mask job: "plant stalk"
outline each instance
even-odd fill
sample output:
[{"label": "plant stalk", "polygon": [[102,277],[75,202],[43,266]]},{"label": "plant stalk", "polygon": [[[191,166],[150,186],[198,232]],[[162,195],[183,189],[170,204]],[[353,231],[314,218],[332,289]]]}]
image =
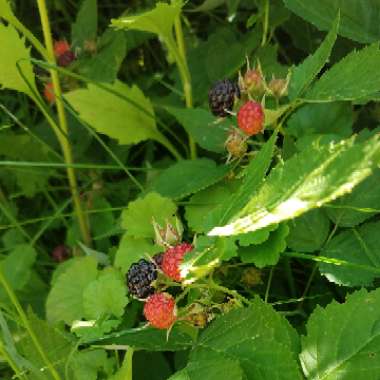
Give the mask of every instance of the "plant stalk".
[{"label": "plant stalk", "polygon": [[[59,128],[55,130],[63,152],[65,163],[69,165],[73,165],[73,159],[71,147],[68,138],[68,127],[62,97],[62,93],[58,74],[54,69],[50,69],[50,73],[54,91],[59,123]],[[67,167],[67,174],[76,214],[82,237],[86,245],[91,245],[91,239],[88,224],[82,209],[78,188],[74,167]],[[52,35],[51,32],[47,8],[45,0],[37,0],[47,53],[48,62],[55,65],[56,63],[54,52]]]},{"label": "plant stalk", "polygon": [[45,363],[51,374],[54,380],[61,380],[60,376],[50,361],[42,347],[30,324],[28,319],[18,300],[16,296],[5,277],[1,269],[0,271],[0,282],[12,303],[19,315],[21,320],[31,339],[37,351]]},{"label": "plant stalk", "polygon": [[[186,53],[184,38],[182,27],[181,19],[181,15],[178,15],[175,20],[174,26],[177,46],[178,49],[178,57],[176,57],[177,65],[180,72],[185,98],[185,103],[187,108],[192,108],[193,106],[192,90],[191,77],[189,69],[187,64]],[[193,139],[189,134],[189,144],[191,160],[197,157],[196,145]],[[177,51],[175,48],[174,51]]]}]

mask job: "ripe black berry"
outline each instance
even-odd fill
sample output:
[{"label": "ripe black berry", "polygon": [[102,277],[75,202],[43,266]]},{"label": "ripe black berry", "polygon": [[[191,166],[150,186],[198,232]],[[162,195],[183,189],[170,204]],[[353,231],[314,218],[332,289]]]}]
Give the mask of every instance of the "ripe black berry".
[{"label": "ripe black berry", "polygon": [[140,259],[139,262],[132,264],[127,274],[127,283],[130,293],[136,297],[141,299],[146,298],[150,295],[154,293],[154,289],[151,285],[153,281],[157,278],[157,268],[155,264],[144,259]]},{"label": "ripe black berry", "polygon": [[239,88],[237,84],[227,79],[225,79],[215,83],[209,92],[209,106],[212,113],[216,116],[224,117],[228,115],[227,111],[231,111],[233,107],[234,103],[235,97],[240,98],[240,92]]}]

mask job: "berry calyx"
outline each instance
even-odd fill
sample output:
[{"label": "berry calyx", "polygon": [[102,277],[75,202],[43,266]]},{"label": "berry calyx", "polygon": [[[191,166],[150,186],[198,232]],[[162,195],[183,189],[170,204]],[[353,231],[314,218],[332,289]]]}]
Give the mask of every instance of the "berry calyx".
[{"label": "berry calyx", "polygon": [[193,249],[192,245],[187,243],[183,243],[176,246],[172,247],[165,251],[162,262],[161,269],[167,276],[175,281],[180,282],[181,280],[180,266],[183,261],[183,258],[185,254]]},{"label": "berry calyx", "polygon": [[232,111],[235,100],[235,97],[240,99],[240,91],[238,85],[228,79],[226,79],[216,82],[210,90],[208,95],[209,99],[209,106],[211,111],[215,116],[224,117],[228,115],[228,111]]},{"label": "berry calyx", "polygon": [[264,112],[262,107],[260,103],[253,101],[249,101],[243,105],[239,110],[237,116],[238,125],[239,129],[243,131],[246,135],[251,136],[259,133],[263,130],[264,122]]},{"label": "berry calyx", "polygon": [[150,325],[158,329],[167,329],[172,326],[176,319],[176,306],[174,298],[170,295],[166,293],[155,293],[148,298],[144,306],[144,310],[143,310],[145,318],[149,321]]},{"label": "berry calyx", "polygon": [[127,276],[127,283],[130,293],[136,297],[142,299],[146,298],[154,293],[155,289],[153,288],[152,283],[157,277],[157,268],[155,264],[144,259],[140,259],[137,263],[132,264],[128,271]]}]

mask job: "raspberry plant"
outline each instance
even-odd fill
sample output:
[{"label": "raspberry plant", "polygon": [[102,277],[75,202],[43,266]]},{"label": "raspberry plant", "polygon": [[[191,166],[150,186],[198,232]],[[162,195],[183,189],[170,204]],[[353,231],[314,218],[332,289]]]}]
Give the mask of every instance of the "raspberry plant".
[{"label": "raspberry plant", "polygon": [[85,0],[77,2],[18,1],[0,0],[0,378],[30,380],[151,380],[380,379],[380,326],[379,175],[380,152],[379,129],[380,4],[373,0],[319,1],[277,0],[128,2],[128,9],[123,1]]}]

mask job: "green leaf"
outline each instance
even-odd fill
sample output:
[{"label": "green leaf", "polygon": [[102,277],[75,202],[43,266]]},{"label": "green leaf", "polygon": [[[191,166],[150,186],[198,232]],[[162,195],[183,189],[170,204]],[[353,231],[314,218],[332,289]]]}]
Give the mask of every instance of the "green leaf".
[{"label": "green leaf", "polygon": [[115,256],[115,261],[114,263],[115,267],[119,268],[123,274],[126,274],[130,266],[135,262],[142,258],[146,258],[162,251],[162,248],[153,244],[151,240],[142,238],[136,238],[125,233],[122,238]]},{"label": "green leaf", "polygon": [[313,252],[319,250],[323,245],[328,236],[330,228],[330,222],[323,210],[316,209],[308,212],[293,220],[288,223],[290,230],[287,240],[288,247],[296,251],[307,252]]},{"label": "green leaf", "polygon": [[335,103],[317,104],[308,104],[297,110],[290,118],[287,123],[287,132],[293,136],[299,138],[310,135],[327,134],[335,134],[347,138],[352,134],[353,116],[353,112],[352,105],[346,102],[333,102]]},{"label": "green leaf", "polygon": [[83,291],[90,283],[96,279],[98,273],[96,260],[92,257],[83,257],[74,259],[73,263],[57,278],[48,295],[46,306],[46,312],[48,321],[55,323],[61,321],[63,321],[70,325],[73,321],[78,320],[84,317],[85,313],[83,305]]},{"label": "green leaf", "polygon": [[77,380],[98,380],[98,372],[107,372],[108,367],[110,367],[109,359],[107,358],[107,354],[105,350],[101,349],[92,349],[94,350],[83,351],[77,352],[73,357],[71,366],[73,371],[74,379]]},{"label": "green leaf", "polygon": [[[27,244],[19,244],[21,245],[16,245],[4,259],[0,261],[0,268],[8,283],[12,289],[17,290],[22,290],[27,284],[29,280],[32,273],[32,268],[35,262],[37,255],[37,253],[33,247]],[[5,298],[5,293],[2,287],[0,293]]]},{"label": "green leaf", "polygon": [[238,212],[244,207],[245,207],[254,193],[256,192],[263,180],[272,160],[275,145],[277,138],[277,132],[274,132],[271,137],[260,150],[256,157],[251,160],[244,172],[244,177],[243,182],[238,191],[233,194],[230,199],[222,205],[218,211],[221,218],[218,223],[225,223],[231,219]]},{"label": "green leaf", "polygon": [[[340,266],[324,263],[319,264],[320,271],[324,275],[331,281],[340,285],[351,286],[364,286],[371,285],[373,281],[376,277],[380,277],[380,254],[379,249],[380,241],[380,237],[378,233],[380,226],[380,222],[362,224],[362,226],[341,232],[333,238],[322,252],[322,256],[335,259],[343,260],[353,264],[357,264],[358,268],[344,266]],[[360,265],[379,269],[378,273],[368,271],[364,269],[360,269]]]},{"label": "green leaf", "polygon": [[289,227],[285,224],[280,224],[278,228],[272,232],[270,234],[269,238],[264,242],[258,245],[240,248],[238,253],[242,261],[246,263],[253,263],[256,267],[261,268],[268,266],[277,264],[280,258],[280,254],[286,249],[286,238],[289,232]]},{"label": "green leaf", "polygon": [[272,231],[276,230],[279,226],[276,224],[274,224],[253,232],[251,232],[244,234],[236,236],[239,242],[240,247],[241,246],[246,247],[250,245],[258,245],[264,243],[269,237]]},{"label": "green leaf", "polygon": [[356,100],[374,95],[380,90],[380,79],[376,71],[380,64],[380,55],[379,44],[375,43],[358,51],[353,51],[336,64],[320,78],[310,90],[306,94],[306,100],[334,101],[345,100],[345,101]]},{"label": "green leaf", "polygon": [[230,168],[228,165],[221,165],[217,166],[215,162],[206,158],[199,158],[201,159],[189,160],[181,160],[162,172],[152,185],[151,190],[156,192],[167,198],[176,199],[181,199],[191,194],[206,188],[221,180],[229,172]]},{"label": "green leaf", "polygon": [[0,17],[1,17],[9,21],[15,19],[10,3],[8,0],[0,0]]},{"label": "green leaf", "polygon": [[301,95],[304,90],[309,86],[312,81],[324,66],[330,55],[333,46],[337,37],[340,16],[338,15],[334,22],[330,31],[323,42],[318,48],[313,55],[308,56],[302,63],[294,69],[289,86],[289,98],[293,100]]},{"label": "green leaf", "polygon": [[75,21],[72,26],[72,37],[71,41],[73,46],[83,48],[86,41],[96,41],[97,33],[98,14],[97,11],[97,0],[83,0]]},{"label": "green leaf", "polygon": [[175,19],[179,16],[182,6],[182,1],[174,1],[170,4],[159,2],[157,3],[155,8],[149,11],[136,15],[114,19],[111,22],[112,26],[119,28],[144,31],[156,34],[167,41],[173,39],[172,30]]},{"label": "green leaf", "polygon": [[[137,349],[143,349],[149,351],[175,351],[188,349],[192,347],[194,343],[193,339],[181,326],[175,325],[171,330],[169,336],[166,330],[160,330],[144,326],[145,327],[123,330],[103,338],[96,341],[97,344],[108,345],[108,344],[117,345],[126,345],[131,346]],[[86,343],[96,343],[94,342],[90,341]]]},{"label": "green leaf", "polygon": [[379,163],[380,143],[376,136],[363,143],[356,143],[354,138],[342,141],[336,144],[321,145],[315,144],[307,150],[293,156],[283,164],[278,165],[270,174],[265,182],[243,210],[237,214],[233,222],[224,226],[215,228],[209,232],[209,236],[228,236],[257,230],[266,226],[296,217],[310,210],[321,206],[351,191],[354,187],[371,174],[373,167]]},{"label": "green leaf", "polygon": [[121,318],[124,312],[124,309],[127,304],[128,300],[126,296],[126,288],[121,273],[112,268],[108,268],[101,273],[97,279],[88,284],[83,293],[83,305],[85,313],[85,317],[88,319],[98,319],[113,316]]},{"label": "green leaf", "polygon": [[186,368],[176,373],[167,380],[199,380],[203,379],[212,380],[217,380],[224,379],[228,372],[228,380],[244,380],[246,378],[238,360],[230,358],[228,356],[218,352],[209,350],[201,350],[200,348],[198,355],[197,361],[189,363]]},{"label": "green leaf", "polygon": [[[199,380],[204,379],[208,356],[212,361],[228,363],[226,370],[230,367],[233,371],[234,379],[239,379],[239,364],[242,371],[242,379],[253,379],[257,380],[272,379],[294,380],[302,378],[297,362],[298,346],[298,339],[296,334],[285,319],[275,312],[271,306],[256,298],[250,307],[237,309],[215,320],[202,334],[190,355],[189,362],[185,370],[187,377],[183,379]],[[215,379],[226,378],[216,370],[211,372]]]},{"label": "green leaf", "polygon": [[166,110],[175,117],[178,121],[193,138],[198,145],[204,149],[217,153],[221,153],[225,151],[224,145],[227,137],[229,127],[229,123],[227,120],[222,123],[215,123],[215,117],[207,110],[199,108],[188,109],[171,107],[165,107]]},{"label": "green leaf", "polygon": [[94,56],[87,58],[86,57],[81,59],[78,69],[81,74],[95,81],[113,83],[117,78],[117,74],[124,59],[127,51],[126,48],[126,38],[124,32],[107,29],[100,38],[97,45],[97,51]]},{"label": "green leaf", "polygon": [[315,1],[293,0],[284,0],[285,5],[292,11],[299,16],[312,23],[322,30],[329,30],[329,29],[339,10],[341,15],[341,21],[339,30],[339,34],[359,42],[368,43],[380,40],[380,5],[377,0],[321,0]]},{"label": "green leaf", "polygon": [[233,191],[232,187],[228,182],[222,181],[222,182],[198,192],[191,197],[188,204],[185,207],[185,216],[189,227],[194,231],[199,233],[208,231],[218,222],[218,218],[213,218],[213,211],[229,200]]},{"label": "green leaf", "polygon": [[115,91],[120,95],[115,94],[90,83],[86,89],[77,89],[64,95],[73,108],[78,112],[80,117],[97,131],[115,139],[121,144],[136,144],[147,139],[159,139],[160,135],[157,130],[152,106],[150,102],[136,85],[130,87],[120,81],[116,81],[113,85],[104,85],[108,90]]},{"label": "green leaf", "polygon": [[366,179],[353,190],[353,192],[341,198],[326,207],[327,214],[332,221],[339,226],[344,227],[352,227],[361,223],[380,212],[380,192],[374,190],[378,186],[380,179],[380,170],[376,169],[371,176]]},{"label": "green leaf", "polygon": [[164,226],[167,221],[171,221],[173,216],[176,212],[177,208],[173,201],[158,194],[153,192],[147,194],[144,198],[141,198],[129,203],[127,209],[123,210],[122,215],[122,227],[126,229],[128,236],[133,236],[137,238],[154,238],[155,236],[152,221],[152,217],[160,225]]},{"label": "green leaf", "polygon": [[380,289],[370,292],[363,289],[347,296],[345,303],[341,304],[334,301],[325,308],[317,307],[309,319],[307,326],[307,334],[302,339],[302,350],[300,358],[305,375],[308,380],[324,379],[329,380],[337,379],[352,380],[360,380],[375,379],[380,376],[380,370],[378,357],[380,344]]},{"label": "green leaf", "polygon": [[[30,327],[33,332],[35,337],[38,341],[39,345],[47,359],[53,364],[55,369],[60,376],[64,379],[66,364],[69,359],[74,348],[74,342],[66,335],[52,326],[47,322],[36,317],[30,310],[28,313],[28,322]],[[46,366],[46,361],[42,359],[40,352],[36,348],[35,344],[29,334],[25,333],[20,335],[17,345],[18,351],[39,371],[28,373],[27,378],[31,380],[50,380],[52,379]],[[71,370],[67,372],[71,375]]]},{"label": "green leaf", "polygon": [[[26,94],[33,98],[35,97],[33,91],[37,92],[32,64],[30,62],[30,48],[26,48],[25,43],[25,38],[21,38],[15,28],[9,24],[8,25],[0,24],[0,41],[2,41],[0,45],[0,56],[2,57],[0,61],[0,87],[15,90]],[[20,70],[23,75],[20,74]]]}]

